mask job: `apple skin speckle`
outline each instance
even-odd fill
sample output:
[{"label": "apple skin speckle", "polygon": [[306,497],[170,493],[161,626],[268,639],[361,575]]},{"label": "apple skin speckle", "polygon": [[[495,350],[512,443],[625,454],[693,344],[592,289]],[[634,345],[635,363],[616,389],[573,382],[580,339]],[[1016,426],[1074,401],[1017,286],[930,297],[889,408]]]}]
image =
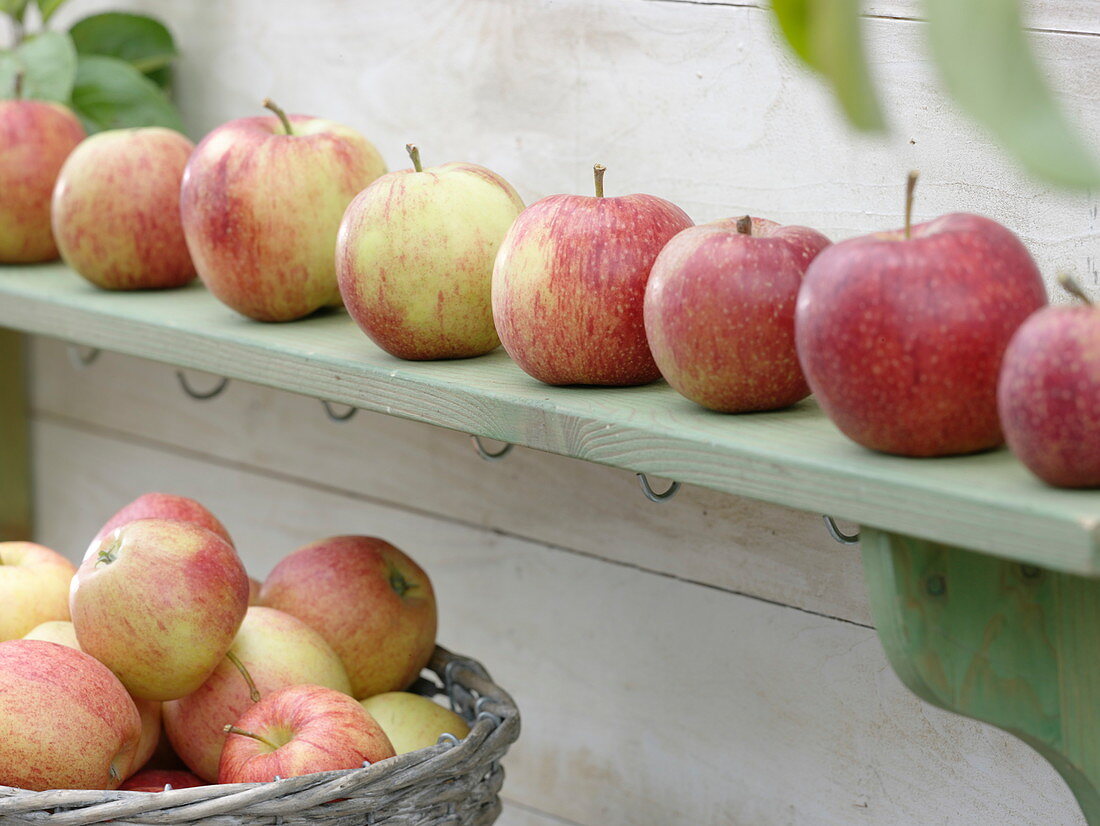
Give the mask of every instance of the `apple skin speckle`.
[{"label": "apple skin speckle", "polygon": [[913,227],[911,239],[905,240],[900,232],[876,234],[840,242],[823,251],[808,268],[796,309],[796,343],[802,368],[820,405],[843,433],[865,447],[888,453],[911,456],[937,456],[971,453],[996,447],[1003,442],[996,404],[996,386],[1004,349],[1021,322],[1048,302],[1040,273],[1023,244],[1011,231],[986,217],[956,212]]}]

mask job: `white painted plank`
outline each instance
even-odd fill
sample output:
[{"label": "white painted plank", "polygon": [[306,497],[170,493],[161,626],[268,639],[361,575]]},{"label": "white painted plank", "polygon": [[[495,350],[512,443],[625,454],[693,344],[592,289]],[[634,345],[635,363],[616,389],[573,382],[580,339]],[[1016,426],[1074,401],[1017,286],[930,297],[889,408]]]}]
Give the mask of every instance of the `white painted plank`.
[{"label": "white painted plank", "polygon": [[[468,437],[449,431],[363,411],[344,424],[329,422],[317,401],[236,382],[218,400],[194,403],[180,392],[171,368],[130,357],[104,353],[89,370],[74,371],[60,342],[35,338],[33,347],[34,405],[38,410],[193,450],[210,457],[242,463],[454,519],[854,621],[870,623],[858,550],[836,544],[826,534],[820,516],[687,486],[670,502],[658,506],[645,500],[633,474],[536,451],[516,449],[503,461],[490,463],[478,459]],[[208,386],[199,374],[193,374],[198,387]]]},{"label": "white painted plank", "polygon": [[36,489],[42,520],[41,541],[72,554],[117,504],[144,490],[167,487],[208,501],[234,534],[250,568],[259,575],[296,544],[330,533],[357,531],[387,536],[419,559],[432,575],[440,594],[443,642],[485,661],[499,682],[514,692],[524,714],[524,735],[506,762],[508,796],[527,805],[590,826],[664,826],[669,823],[837,826],[857,824],[938,824],[974,826],[1082,824],[1063,784],[1033,752],[1000,732],[922,705],[892,676],[872,631],[865,628],[501,536],[489,532],[322,492],[57,425],[36,424]]}]

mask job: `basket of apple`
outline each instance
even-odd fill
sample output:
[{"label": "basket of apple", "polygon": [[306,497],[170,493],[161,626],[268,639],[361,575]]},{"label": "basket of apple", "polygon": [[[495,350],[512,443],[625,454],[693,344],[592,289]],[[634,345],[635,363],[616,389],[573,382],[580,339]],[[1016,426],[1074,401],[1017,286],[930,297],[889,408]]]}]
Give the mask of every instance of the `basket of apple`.
[{"label": "basket of apple", "polygon": [[[436,646],[437,608],[430,579],[412,559],[385,540],[362,536],[331,537],[302,547],[281,560],[262,584],[248,576],[228,533],[214,516],[194,499],[147,493],[114,515],[94,538],[78,568],[48,548],[25,541],[0,544],[0,824],[357,824],[491,824],[500,812],[501,758],[520,732],[519,710],[479,663]],[[446,695],[449,708],[431,698]]]}]

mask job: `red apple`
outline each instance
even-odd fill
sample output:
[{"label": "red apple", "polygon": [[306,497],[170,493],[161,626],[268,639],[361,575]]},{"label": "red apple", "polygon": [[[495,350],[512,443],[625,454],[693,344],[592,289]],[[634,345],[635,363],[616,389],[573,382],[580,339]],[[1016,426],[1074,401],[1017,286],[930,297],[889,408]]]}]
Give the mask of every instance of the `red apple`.
[{"label": "red apple", "polygon": [[92,543],[73,580],[70,601],[72,619],[81,648],[111,668],[135,697],[151,700],[170,700],[190,694],[205,681],[228,651],[246,612],[249,580],[234,549],[219,536],[197,525],[175,520],[144,519],[125,524],[103,538]]},{"label": "red apple", "polygon": [[494,321],[504,348],[521,368],[536,379],[553,385],[576,384],[624,386],[648,383],[661,376],[647,344],[643,318],[644,293],[651,266],[664,244],[679,231],[692,225],[691,219],[671,202],[646,194],[603,198],[603,166],[596,165],[596,196],[552,195],[529,206],[512,224],[498,252],[491,281]]},{"label": "red apple", "polygon": [[935,456],[970,453],[998,446],[1003,440],[996,407],[996,383],[1005,347],[1020,323],[1047,301],[1042,279],[1026,248],[1010,230],[983,216],[955,213],[924,223],[900,230],[855,238],[828,247],[810,263],[796,308],[796,346],[806,378],[821,407],[845,435],[871,449],[908,456]]},{"label": "red apple", "polygon": [[831,242],[813,229],[745,216],[688,228],[674,236],[655,259],[646,288],[644,314],[648,343],[662,375],[677,392],[709,409],[725,412],[745,412],[785,408],[806,397],[810,392],[798,362],[794,338],[794,310],[805,269],[817,254]]},{"label": "red apple", "polygon": [[120,790],[151,792],[158,792],[163,791],[168,787],[175,789],[198,787],[208,785],[205,781],[188,771],[157,769],[143,769],[132,776],[119,787]]},{"label": "red apple", "polygon": [[1050,485],[1069,488],[1100,487],[1100,306],[1094,305],[1086,293],[1068,276],[1060,277],[1063,285],[1083,302],[1076,306],[1050,306],[1035,313],[1019,327],[1005,351],[998,389],[999,413],[1009,447],[1032,472]]},{"label": "red apple", "polygon": [[356,130],[331,121],[297,115],[289,117],[268,101],[279,117],[253,117],[234,120],[210,132],[197,147],[185,170],[180,201],[185,238],[201,279],[219,300],[246,316],[263,321],[287,321],[308,315],[322,307],[340,303],[334,260],[337,233],[344,211],[355,195],[386,170],[378,151]]},{"label": "red apple", "polygon": [[221,750],[225,741],[224,725],[239,718],[258,699],[286,686],[306,683],[324,686],[347,694],[351,694],[351,684],[339,657],[320,635],[301,620],[273,608],[249,607],[228,655],[200,687],[185,697],[164,704],[164,726],[176,752],[193,772],[211,782],[216,781]]},{"label": "red apple", "polygon": [[64,106],[46,101],[17,99],[0,101],[0,241],[0,263],[28,263],[52,260],[59,256],[51,230],[50,213],[51,195],[59,172],[65,159],[86,135],[78,118]]},{"label": "red apple", "polygon": [[468,163],[449,163],[423,170],[416,146],[407,146],[415,167],[383,175],[358,195],[345,212],[337,241],[336,264],[341,294],[352,318],[381,349],[403,359],[465,358],[485,354],[499,345],[491,308],[491,282],[494,258],[506,232],[524,205],[519,196],[506,180],[484,167]]},{"label": "red apple", "polygon": [[176,520],[195,524],[213,532],[233,546],[233,541],[222,523],[208,510],[195,500],[181,496],[153,492],[141,495],[114,514],[96,535],[95,540],[99,540],[119,527],[133,521],[150,518]]},{"label": "red apple", "polygon": [[325,687],[305,684],[286,687],[272,693],[251,707],[235,724],[226,726],[227,736],[221,757],[218,775],[218,783],[261,782],[324,771],[356,768],[395,756],[393,747],[380,726],[360,704],[345,694]]},{"label": "red apple", "polygon": [[40,624],[48,621],[69,619],[68,596],[71,581],[76,569],[67,559],[47,547],[29,542],[0,542],[0,641],[20,638]]},{"label": "red apple", "polygon": [[66,646],[38,640],[13,640],[0,643],[0,784],[37,791],[49,789],[115,789],[122,782],[130,766],[141,729],[138,710],[120,682],[104,665],[85,653]]},{"label": "red apple", "polygon": [[362,536],[337,536],[309,544],[288,555],[277,564],[266,579],[261,592],[261,604],[291,613],[319,632],[340,657],[350,677],[353,695],[359,699],[383,692],[405,688],[417,678],[434,651],[437,620],[435,596],[428,576],[411,558],[385,540]]},{"label": "red apple", "polygon": [[52,230],[62,257],[71,268],[98,287],[114,290],[173,288],[184,285],[196,276],[184,239],[179,210],[180,186],[184,168],[195,145],[177,131],[158,127],[143,128],[107,130],[85,140],[69,156],[62,167],[52,197]]}]

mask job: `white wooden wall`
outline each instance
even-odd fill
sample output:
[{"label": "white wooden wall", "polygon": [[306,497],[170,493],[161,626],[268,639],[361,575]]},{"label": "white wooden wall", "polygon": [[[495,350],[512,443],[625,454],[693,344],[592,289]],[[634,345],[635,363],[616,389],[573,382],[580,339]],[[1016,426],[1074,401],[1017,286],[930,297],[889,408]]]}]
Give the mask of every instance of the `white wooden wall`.
[{"label": "white wooden wall", "polygon": [[[819,517],[691,488],[663,507],[647,503],[630,474],[522,449],[495,465],[479,461],[464,435],[361,412],[343,426],[327,420],[318,402],[237,383],[209,403],[187,400],[167,367],[107,354],[86,371],[74,372],[60,343],[39,339],[33,349],[35,478],[40,540],[74,557],[113,509],[147,489],[179,492],[206,501],[231,529],[253,573],[262,577],[281,555],[314,538],[340,532],[376,533],[401,545],[428,568],[441,595],[441,642],[481,659],[515,695],[524,714],[524,734],[507,761],[505,826],[720,824],[771,826],[1081,824],[1082,820],[1061,779],[1026,746],[993,729],[939,712],[911,697],[889,670],[870,624],[857,552],[828,540]],[[407,141],[419,142],[427,164],[467,158],[508,176],[527,200],[560,191],[588,191],[591,163],[607,164],[609,194],[644,190],[673,199],[699,221],[747,212],[817,227],[835,239],[899,225],[903,176],[910,167],[922,170],[916,213],[921,218],[953,210],[978,210],[1022,234],[1048,276],[1065,267],[1096,287],[1095,197],[1056,193],[1025,179],[945,102],[923,51],[919,3],[908,0],[866,2],[870,54],[894,131],[885,141],[850,134],[826,92],[778,47],[764,3],[678,0],[245,0],[72,0],[66,19],[109,6],[151,11],[168,20],[180,43],[179,94],[193,139],[229,118],[256,113],[261,98],[359,126],[397,168]],[[1100,148],[1100,4],[1088,0],[1053,0],[1029,6],[1034,43],[1069,112]]]}]

